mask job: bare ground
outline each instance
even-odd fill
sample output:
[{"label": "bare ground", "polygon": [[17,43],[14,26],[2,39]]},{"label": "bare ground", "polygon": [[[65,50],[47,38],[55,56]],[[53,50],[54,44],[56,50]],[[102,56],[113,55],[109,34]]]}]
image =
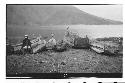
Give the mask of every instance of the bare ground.
[{"label": "bare ground", "polygon": [[118,55],[113,55],[109,56],[109,55],[98,54],[95,52],[91,50],[87,49],[70,49],[67,51],[63,52],[59,52],[47,51],[39,54],[35,54],[19,55],[11,55],[7,56],[7,74],[15,74],[32,73],[66,73],[122,73],[122,66],[123,62],[122,57],[124,56]]}]

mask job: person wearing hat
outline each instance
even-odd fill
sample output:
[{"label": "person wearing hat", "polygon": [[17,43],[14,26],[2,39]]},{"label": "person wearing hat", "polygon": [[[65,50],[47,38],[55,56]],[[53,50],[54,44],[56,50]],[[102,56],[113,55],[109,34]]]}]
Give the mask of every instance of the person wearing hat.
[{"label": "person wearing hat", "polygon": [[28,35],[25,35],[25,39],[23,41],[23,45],[22,43],[23,52],[25,49],[25,52],[29,52],[27,53],[31,52],[31,43],[28,37]]}]

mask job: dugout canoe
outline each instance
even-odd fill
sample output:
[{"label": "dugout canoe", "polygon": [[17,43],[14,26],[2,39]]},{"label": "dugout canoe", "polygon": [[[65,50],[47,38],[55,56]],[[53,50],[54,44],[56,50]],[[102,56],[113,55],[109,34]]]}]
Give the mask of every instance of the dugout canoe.
[{"label": "dugout canoe", "polygon": [[[44,50],[46,46],[46,42],[42,42],[44,41],[42,40],[38,37],[35,39],[31,40],[31,44],[32,42],[31,46],[33,51],[33,53],[35,53],[42,49],[43,50]],[[13,44],[14,50],[15,52],[21,50],[22,43],[14,45]]]},{"label": "dugout canoe", "polygon": [[96,52],[99,53],[104,53],[105,49],[104,50],[104,45],[98,42],[94,42],[93,44],[92,42],[90,48]]},{"label": "dugout canoe", "polygon": [[105,42],[95,41],[97,42],[92,42],[90,48],[98,53],[111,54],[115,54],[120,53],[121,49],[119,49],[119,44],[111,42]]}]

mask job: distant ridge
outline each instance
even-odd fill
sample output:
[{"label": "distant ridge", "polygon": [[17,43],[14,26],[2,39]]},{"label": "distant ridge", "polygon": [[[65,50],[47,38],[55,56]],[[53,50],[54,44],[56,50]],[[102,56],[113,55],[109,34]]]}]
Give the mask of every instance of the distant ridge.
[{"label": "distant ridge", "polygon": [[96,16],[90,14],[80,10],[73,6],[63,5],[7,5],[7,24],[16,25],[38,25],[43,26],[48,25],[46,26],[51,25],[73,25],[71,24],[75,25],[79,24],[92,25],[119,25],[123,23],[119,21],[115,21],[103,18]]}]

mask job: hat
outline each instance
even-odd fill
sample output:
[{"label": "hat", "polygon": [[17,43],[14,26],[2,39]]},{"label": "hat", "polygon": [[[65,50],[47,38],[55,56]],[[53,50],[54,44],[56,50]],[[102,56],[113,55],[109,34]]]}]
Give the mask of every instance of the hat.
[{"label": "hat", "polygon": [[25,35],[25,37],[28,37],[28,35]]},{"label": "hat", "polygon": [[27,36],[29,35],[25,35],[25,38],[29,37]]}]

